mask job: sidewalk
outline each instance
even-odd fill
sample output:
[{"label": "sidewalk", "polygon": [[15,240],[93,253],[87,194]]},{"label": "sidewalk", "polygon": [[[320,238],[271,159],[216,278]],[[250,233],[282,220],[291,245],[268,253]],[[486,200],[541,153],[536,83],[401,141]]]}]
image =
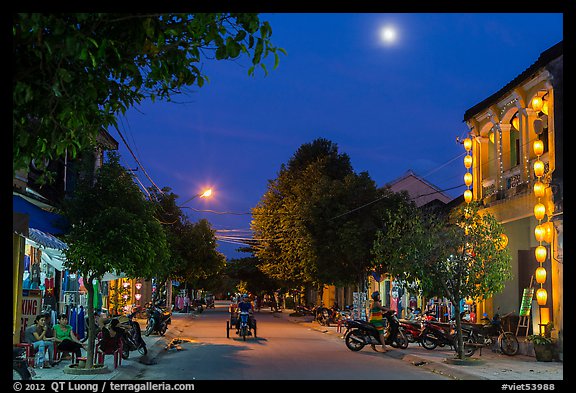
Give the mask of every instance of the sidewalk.
[{"label": "sidewalk", "polygon": [[[390,356],[410,363],[417,367],[425,368],[433,372],[445,375],[457,380],[511,380],[516,381],[537,380],[546,381],[563,380],[563,362],[537,362],[535,357],[522,354],[511,356],[496,353],[486,348],[476,352],[472,357],[479,360],[478,364],[467,365],[450,364],[445,360],[453,357],[454,351],[450,349],[442,349],[428,350],[412,342],[407,349],[392,349],[382,356]],[[303,317],[289,316],[295,311],[287,309],[274,315],[280,317],[326,334],[332,335],[341,339],[343,338],[344,328],[339,331],[337,326],[326,327],[312,321],[312,317]],[[527,348],[523,347],[521,353],[527,353]]]}]

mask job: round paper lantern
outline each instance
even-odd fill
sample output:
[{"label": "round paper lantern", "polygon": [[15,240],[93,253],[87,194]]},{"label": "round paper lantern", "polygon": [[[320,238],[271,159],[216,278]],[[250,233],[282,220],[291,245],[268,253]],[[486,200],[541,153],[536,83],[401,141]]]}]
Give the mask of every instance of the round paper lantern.
[{"label": "round paper lantern", "polygon": [[536,197],[543,197],[545,194],[545,184],[539,180],[534,183],[534,193]]},{"label": "round paper lantern", "polygon": [[507,246],[508,242],[508,238],[506,234],[501,234],[500,237],[500,248],[503,249]]},{"label": "round paper lantern", "polygon": [[535,154],[535,155],[540,156],[543,154],[544,150],[544,144],[542,140],[538,139],[533,142],[533,150]]},{"label": "round paper lantern", "polygon": [[545,206],[541,203],[537,203],[534,207],[534,213],[535,217],[537,220],[541,220],[544,218],[545,212]]},{"label": "round paper lantern", "polygon": [[547,293],[546,289],[542,288],[539,288],[536,292],[536,297],[538,305],[542,306],[546,304],[547,300]]},{"label": "round paper lantern", "polygon": [[466,185],[466,186],[470,186],[472,183],[473,178],[472,174],[468,172],[464,176],[464,181]]},{"label": "round paper lantern", "polygon": [[472,146],[472,140],[470,138],[466,138],[465,140],[464,138],[463,144],[466,151],[470,151],[470,150]]},{"label": "round paper lantern", "polygon": [[464,198],[466,202],[466,203],[470,203],[472,200],[472,192],[470,190],[466,190],[464,193]]},{"label": "round paper lantern", "polygon": [[540,266],[536,270],[535,275],[537,283],[541,283],[539,284],[545,283],[547,274],[546,269]]},{"label": "round paper lantern", "polygon": [[534,163],[534,172],[536,177],[541,177],[544,173],[544,164],[542,161],[538,160],[537,159]]},{"label": "round paper lantern", "polygon": [[536,96],[532,99],[531,103],[532,107],[534,110],[534,111],[539,112],[542,110],[543,105],[543,101],[541,97]]},{"label": "round paper lantern", "polygon": [[519,121],[518,117],[514,117],[512,120],[512,124],[515,129],[518,130],[519,130]]},{"label": "round paper lantern", "polygon": [[552,243],[554,232],[554,227],[552,222],[550,221],[542,225],[545,227],[545,236],[544,241],[546,241],[548,243]]},{"label": "round paper lantern", "polygon": [[546,115],[548,115],[549,110],[548,101],[544,101],[543,104],[542,108],[542,112]]},{"label": "round paper lantern", "polygon": [[467,297],[465,301],[465,304],[468,305],[472,305],[473,303],[473,299],[471,297]]},{"label": "round paper lantern", "polygon": [[466,168],[470,168],[472,165],[472,156],[468,155],[467,154],[464,158],[464,165]]},{"label": "round paper lantern", "polygon": [[536,240],[539,242],[540,242],[544,241],[546,234],[546,229],[544,225],[537,225],[534,231]]},{"label": "round paper lantern", "polygon": [[546,247],[542,246],[538,246],[535,250],[535,254],[536,258],[539,263],[543,263],[546,259],[547,255],[547,251]]}]

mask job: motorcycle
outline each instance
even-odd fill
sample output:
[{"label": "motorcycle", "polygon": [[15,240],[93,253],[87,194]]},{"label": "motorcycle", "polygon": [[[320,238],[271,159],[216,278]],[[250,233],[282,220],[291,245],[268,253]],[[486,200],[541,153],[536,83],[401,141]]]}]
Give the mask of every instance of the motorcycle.
[{"label": "motorcycle", "polygon": [[[245,311],[241,311],[239,314],[239,326],[238,333],[242,338],[245,342],[247,336],[251,336],[252,334],[249,317],[249,312]],[[255,320],[253,328],[254,332],[254,337],[256,337],[256,331]]]},{"label": "motorcycle", "polygon": [[155,332],[162,336],[166,333],[169,324],[171,324],[171,311],[166,310],[152,303],[150,303],[147,309],[148,319],[145,333],[146,337]]},{"label": "motorcycle", "polygon": [[400,326],[403,330],[406,337],[409,343],[417,343],[421,346],[422,333],[424,329],[423,321],[418,319],[412,320],[403,319],[399,319]]},{"label": "motorcycle", "polygon": [[29,367],[26,357],[26,352],[24,348],[20,347],[13,347],[13,380],[32,380],[32,378],[35,374],[34,368]]},{"label": "motorcycle", "polygon": [[116,331],[120,333],[120,337],[122,341],[122,359],[128,359],[131,351],[137,351],[143,355],[147,355],[147,347],[143,338],[142,338],[140,326],[133,318],[137,311],[127,315],[118,317],[118,323],[116,326]]},{"label": "motorcycle", "polygon": [[[367,345],[381,345],[380,335],[377,329],[369,322],[359,319],[355,319],[346,321],[346,331],[344,335],[345,343],[348,349],[355,352],[360,350]],[[382,314],[387,320],[385,344],[397,348],[404,349],[408,347],[408,341],[401,327],[395,310],[390,310]]]},{"label": "motorcycle", "polygon": [[477,324],[463,323],[461,327],[469,332],[470,339],[464,343],[465,351],[470,351],[473,355],[477,348],[487,347],[491,348],[495,351],[500,351],[509,356],[513,356],[517,354],[519,350],[519,343],[517,338],[514,333],[504,330],[501,323],[501,317],[497,311],[490,320],[485,313],[483,318],[484,324]]},{"label": "motorcycle", "polygon": [[[423,322],[424,327],[420,337],[420,342],[423,347],[428,350],[433,350],[438,347],[448,346],[455,350],[457,349],[457,337],[455,329],[455,323],[454,319],[449,322],[440,322],[434,319],[430,319]],[[472,338],[469,329],[466,329],[463,324],[462,331],[462,336],[464,343],[472,342]],[[474,352],[473,347],[465,345],[464,346],[464,355],[469,358]]]}]

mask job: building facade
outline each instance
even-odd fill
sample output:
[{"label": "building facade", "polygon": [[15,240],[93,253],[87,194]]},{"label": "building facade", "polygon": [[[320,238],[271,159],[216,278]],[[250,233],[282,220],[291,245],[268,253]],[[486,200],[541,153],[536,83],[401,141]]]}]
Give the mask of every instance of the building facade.
[{"label": "building facade", "polygon": [[563,77],[563,41],[541,53],[537,60],[523,72],[495,93],[465,112],[464,120],[469,129],[469,137],[472,141],[471,189],[473,199],[482,203],[484,211],[493,214],[503,226],[509,241],[507,246],[512,257],[512,269],[513,277],[502,293],[495,295],[484,307],[489,314],[499,308],[501,313],[512,311],[518,313],[525,288],[534,288],[535,295],[531,303],[528,331],[521,331],[519,335],[538,334],[550,320],[554,325],[553,336],[558,338],[560,356],[562,360],[563,314]]}]

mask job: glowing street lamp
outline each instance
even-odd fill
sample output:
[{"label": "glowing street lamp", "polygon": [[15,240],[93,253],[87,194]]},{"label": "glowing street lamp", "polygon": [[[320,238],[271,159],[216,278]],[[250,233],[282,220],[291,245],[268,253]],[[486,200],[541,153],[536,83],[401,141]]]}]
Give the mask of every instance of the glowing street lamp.
[{"label": "glowing street lamp", "polygon": [[203,198],[210,197],[212,194],[212,189],[208,189],[201,193],[197,194],[193,196],[184,202],[178,207],[184,207],[185,204],[189,202],[198,197],[205,197]]}]

